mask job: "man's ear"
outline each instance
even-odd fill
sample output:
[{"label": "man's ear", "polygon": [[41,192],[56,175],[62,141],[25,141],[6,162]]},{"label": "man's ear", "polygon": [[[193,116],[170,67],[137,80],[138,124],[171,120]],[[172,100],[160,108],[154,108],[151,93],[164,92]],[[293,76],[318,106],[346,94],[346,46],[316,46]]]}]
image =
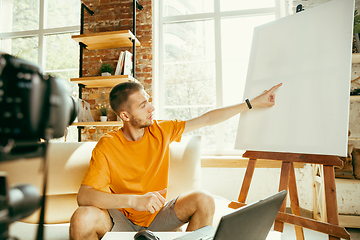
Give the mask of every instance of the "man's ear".
[{"label": "man's ear", "polygon": [[126,122],[131,120],[130,119],[128,112],[124,111],[121,111],[119,115],[119,116],[122,120]]}]

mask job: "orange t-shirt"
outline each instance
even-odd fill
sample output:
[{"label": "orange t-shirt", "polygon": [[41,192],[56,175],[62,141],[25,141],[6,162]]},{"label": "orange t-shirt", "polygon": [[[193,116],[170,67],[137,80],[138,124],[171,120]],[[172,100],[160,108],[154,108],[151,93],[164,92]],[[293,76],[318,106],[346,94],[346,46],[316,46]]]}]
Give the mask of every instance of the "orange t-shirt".
[{"label": "orange t-shirt", "polygon": [[[176,120],[166,121],[158,121],[154,120],[153,125],[149,127],[145,128],[145,135],[138,141],[129,141],[124,137],[121,129],[107,133],[100,139],[93,151],[89,166],[82,182],[83,185],[88,185],[99,190],[109,187],[111,192],[117,194],[133,194],[142,195],[149,192],[158,191],[167,188],[168,182],[169,160],[169,144],[174,141],[180,142],[185,126],[185,122]],[[148,227],[155,217],[158,212],[152,214],[147,211],[137,211],[131,208],[118,209],[130,220],[134,223],[140,226]]]}]

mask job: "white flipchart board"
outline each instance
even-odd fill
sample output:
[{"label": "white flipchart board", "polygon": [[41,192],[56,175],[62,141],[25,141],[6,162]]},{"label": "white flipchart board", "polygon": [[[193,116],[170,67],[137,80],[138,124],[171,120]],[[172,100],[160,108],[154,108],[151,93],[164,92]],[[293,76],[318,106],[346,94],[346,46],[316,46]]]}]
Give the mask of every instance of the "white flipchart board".
[{"label": "white flipchart board", "polygon": [[250,60],[244,95],[244,99],[252,99],[264,91],[281,82],[283,86],[276,90],[276,103],[274,107],[262,109],[252,109],[241,114],[235,146],[236,149],[272,152],[285,152],[343,156],[347,156],[347,144],[350,89],[352,32],[354,8],[354,0],[335,0],[316,7],[275,21],[271,23],[259,26],[254,31]]}]

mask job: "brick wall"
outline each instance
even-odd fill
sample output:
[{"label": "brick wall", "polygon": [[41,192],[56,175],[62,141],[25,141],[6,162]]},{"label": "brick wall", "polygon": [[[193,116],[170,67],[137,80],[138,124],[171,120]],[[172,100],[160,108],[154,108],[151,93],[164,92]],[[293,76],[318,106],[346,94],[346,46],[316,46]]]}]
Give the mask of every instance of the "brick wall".
[{"label": "brick wall", "polygon": [[[81,0],[85,5],[96,13],[92,16],[85,11],[84,16],[84,34],[122,30],[131,30],[134,34],[133,27],[133,0]],[[146,91],[152,96],[152,0],[140,0],[139,3],[144,7],[141,11],[137,9],[136,20],[136,36],[142,45],[136,48],[136,61],[135,78],[144,85]],[[115,49],[93,50],[84,50],[83,55],[83,67],[82,71],[83,77],[100,75],[100,66],[104,63],[110,63],[114,68],[114,72],[121,51],[127,50],[132,52],[132,48],[117,48]],[[83,90],[83,99],[90,103],[93,117],[95,121],[99,121],[99,114],[96,110],[96,106],[100,104],[105,104],[109,105],[108,100],[109,92],[111,88],[93,88]],[[86,127],[82,131],[82,141],[96,141],[106,132],[116,128],[116,127]],[[115,114],[110,112],[107,117],[111,120],[116,120]]]}]

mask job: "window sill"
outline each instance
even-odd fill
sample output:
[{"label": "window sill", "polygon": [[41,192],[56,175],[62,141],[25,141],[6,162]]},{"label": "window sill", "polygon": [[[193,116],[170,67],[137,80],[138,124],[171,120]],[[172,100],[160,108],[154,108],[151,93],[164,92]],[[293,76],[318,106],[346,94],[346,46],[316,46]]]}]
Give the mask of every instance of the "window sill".
[{"label": "window sill", "polygon": [[[206,168],[246,168],[248,163],[248,159],[241,156],[202,156],[201,159],[201,167]],[[259,159],[258,159],[256,164],[256,168],[281,168],[282,161],[273,160]],[[302,168],[304,167],[304,163],[300,163],[294,162],[294,167],[297,168]]]}]

